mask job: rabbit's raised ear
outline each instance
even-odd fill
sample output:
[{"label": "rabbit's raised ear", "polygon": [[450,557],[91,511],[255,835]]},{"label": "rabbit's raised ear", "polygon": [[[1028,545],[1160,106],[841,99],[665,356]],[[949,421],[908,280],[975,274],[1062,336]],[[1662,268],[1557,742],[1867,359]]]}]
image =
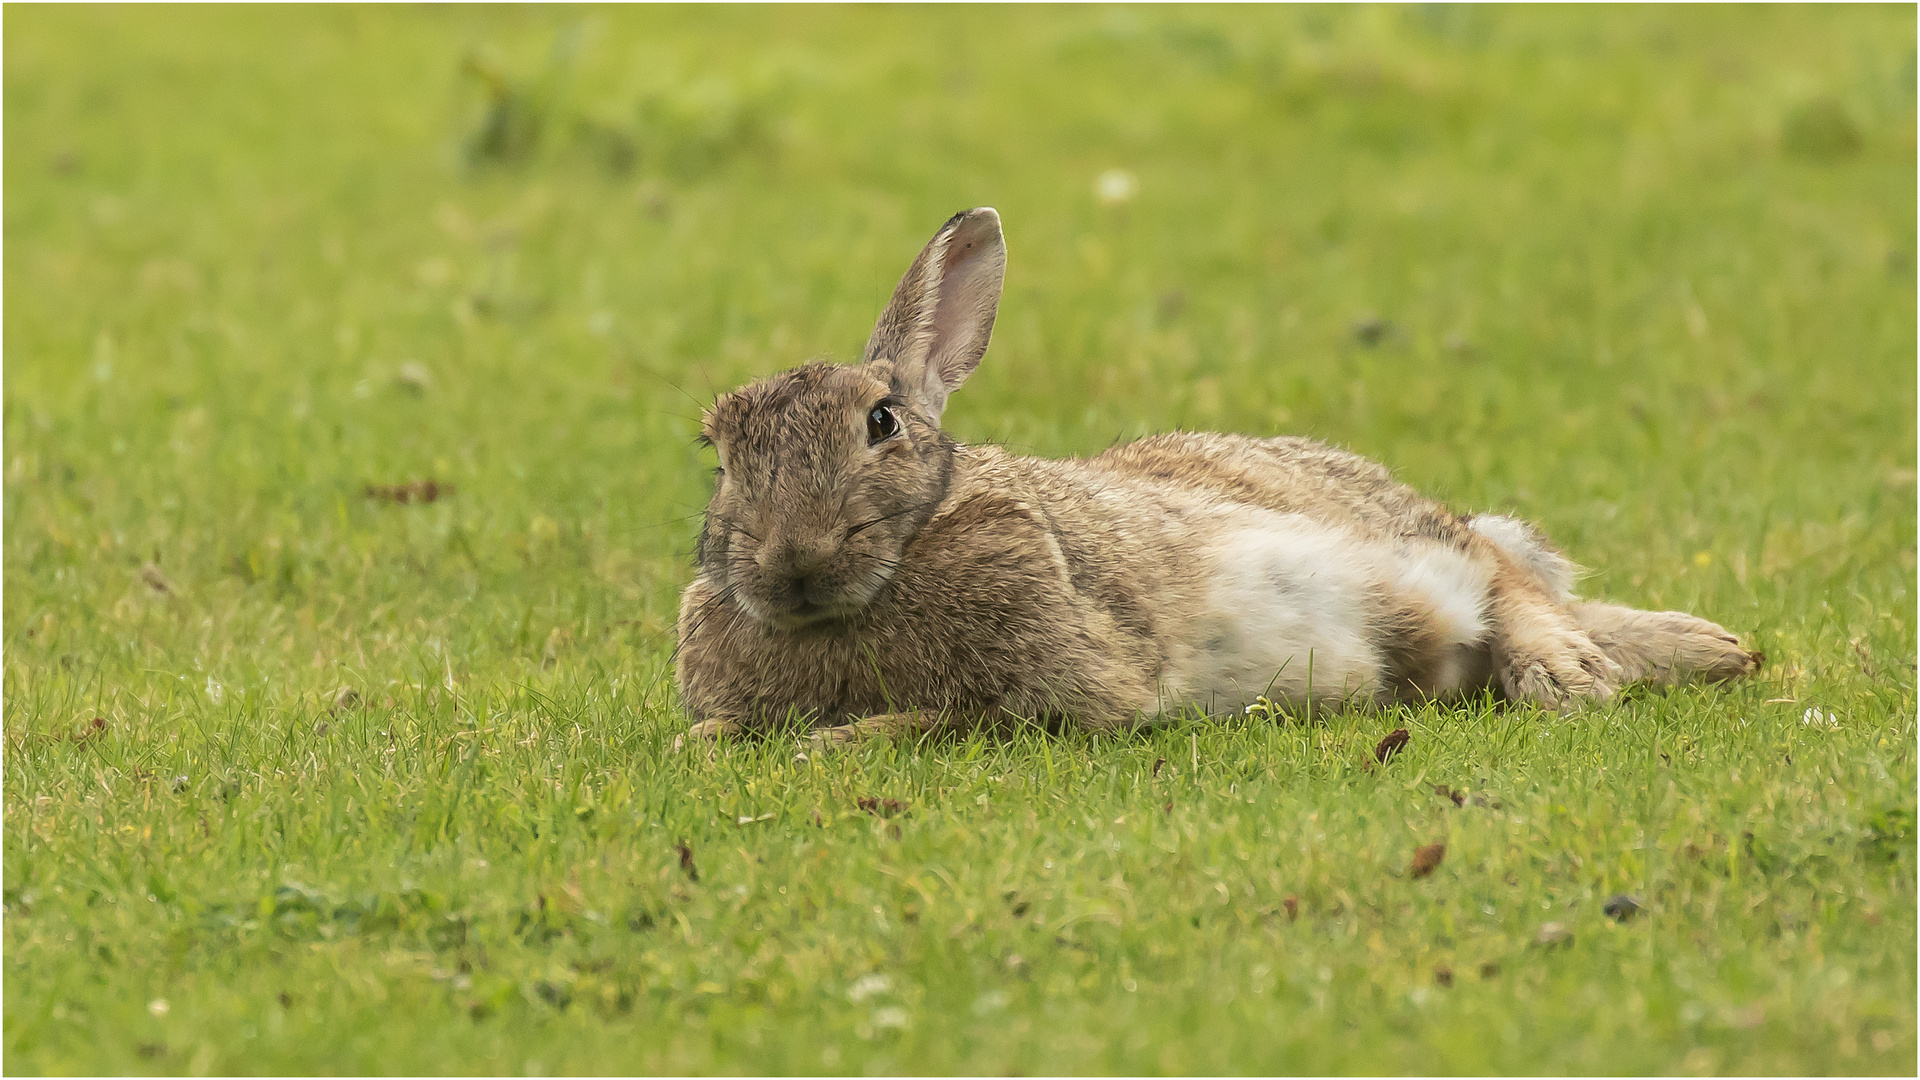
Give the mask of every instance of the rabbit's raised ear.
[{"label": "rabbit's raised ear", "polygon": [[903,276],[869,338],[863,357],[888,383],[922,413],[937,423],[949,396],[973,372],[987,348],[1001,292],[1005,266],[1005,249],[997,211],[984,207],[961,212],[945,223]]}]

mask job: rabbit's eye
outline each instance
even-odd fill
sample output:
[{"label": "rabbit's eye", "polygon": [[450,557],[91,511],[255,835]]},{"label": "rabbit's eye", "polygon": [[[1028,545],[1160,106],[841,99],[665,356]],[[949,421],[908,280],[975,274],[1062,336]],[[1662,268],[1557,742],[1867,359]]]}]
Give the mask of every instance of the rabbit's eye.
[{"label": "rabbit's eye", "polygon": [[877,406],[867,415],[867,427],[870,443],[877,443],[896,435],[899,429],[897,421],[892,411],[884,406]]}]

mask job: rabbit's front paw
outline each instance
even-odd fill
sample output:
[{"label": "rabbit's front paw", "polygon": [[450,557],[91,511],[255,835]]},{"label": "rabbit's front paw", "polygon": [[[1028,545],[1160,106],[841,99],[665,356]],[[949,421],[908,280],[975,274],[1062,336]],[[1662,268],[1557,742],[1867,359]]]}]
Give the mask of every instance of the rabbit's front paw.
[{"label": "rabbit's front paw", "polygon": [[1565,711],[1583,700],[1604,701],[1613,696],[1615,686],[1622,677],[1622,670],[1583,633],[1575,631],[1554,635],[1554,639],[1508,657],[1499,672],[1502,688],[1510,700],[1530,702],[1548,711]]},{"label": "rabbit's front paw", "polygon": [[738,734],[741,730],[740,726],[734,721],[722,718],[709,718],[691,726],[688,731],[676,737],[673,747],[674,752],[680,752],[690,744],[710,748],[721,736]]},{"label": "rabbit's front paw", "polygon": [[875,737],[894,737],[904,734],[915,734],[929,730],[940,720],[937,715],[914,711],[870,716],[849,724],[815,729],[810,736],[810,748],[816,753],[863,741]]},{"label": "rabbit's front paw", "polygon": [[856,724],[847,724],[833,727],[819,728],[811,732],[808,741],[808,749],[814,756],[859,741],[862,737]]}]

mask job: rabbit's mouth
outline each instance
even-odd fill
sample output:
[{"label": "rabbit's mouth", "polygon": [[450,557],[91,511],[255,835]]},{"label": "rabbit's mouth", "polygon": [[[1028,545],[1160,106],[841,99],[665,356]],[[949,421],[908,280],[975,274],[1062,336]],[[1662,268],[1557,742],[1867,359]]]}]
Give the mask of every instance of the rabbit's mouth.
[{"label": "rabbit's mouth", "polygon": [[846,618],[860,611],[865,605],[825,604],[804,600],[774,608],[743,597],[748,612],[762,622],[777,629],[792,630]]},{"label": "rabbit's mouth", "polygon": [[872,600],[872,590],[842,583],[810,579],[771,581],[763,578],[753,587],[740,590],[740,600],[747,613],[762,623],[781,630],[791,630],[849,618],[864,610]]},{"label": "rabbit's mouth", "polygon": [[769,621],[783,628],[794,628],[837,617],[844,613],[837,609],[803,600],[797,605],[787,610],[774,615]]}]

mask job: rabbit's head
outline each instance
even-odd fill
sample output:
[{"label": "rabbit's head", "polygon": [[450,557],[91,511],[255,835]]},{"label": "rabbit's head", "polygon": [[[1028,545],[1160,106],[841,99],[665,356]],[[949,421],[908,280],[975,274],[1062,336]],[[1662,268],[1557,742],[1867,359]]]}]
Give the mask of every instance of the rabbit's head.
[{"label": "rabbit's head", "polygon": [[987,347],[1001,290],[1006,256],[998,216],[990,207],[958,213],[942,227],[902,278],[868,341],[861,365],[809,364],[750,384],[719,399],[704,417],[703,435],[717,451],[720,467],[698,546],[703,573],[753,618],[785,630],[856,615],[879,595],[900,565],[905,548],[946,496],[956,445],[938,426],[947,398],[974,370]]}]

